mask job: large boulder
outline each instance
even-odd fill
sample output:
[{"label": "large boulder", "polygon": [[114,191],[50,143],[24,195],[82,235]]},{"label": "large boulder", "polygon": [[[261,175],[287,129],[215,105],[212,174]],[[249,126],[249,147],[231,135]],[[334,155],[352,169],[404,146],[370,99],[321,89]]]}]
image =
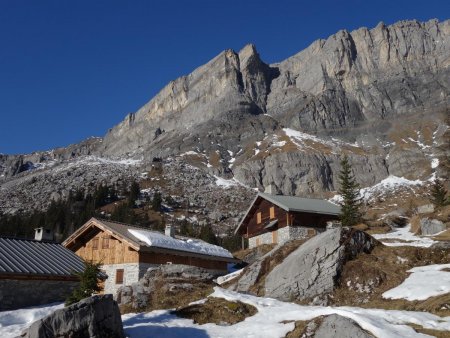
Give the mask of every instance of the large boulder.
[{"label": "large boulder", "polygon": [[378,242],[369,235],[361,231],[342,228],[334,228],[326,231],[310,239],[289,255],[266,276],[265,281],[265,295],[286,301],[312,299],[317,298],[314,302],[324,302],[323,296],[332,291],[335,287],[338,281],[340,273],[345,262],[355,257],[362,252],[370,253]]},{"label": "large boulder", "polygon": [[375,336],[362,329],[355,320],[335,314],[333,314],[328,316],[315,319],[308,324],[300,337],[305,338],[327,338],[331,337],[348,338],[375,338]]},{"label": "large boulder", "polygon": [[68,307],[58,310],[47,316],[33,323],[22,335],[22,337],[29,338],[42,338],[59,337],[82,338],[86,337],[97,338],[125,338],[122,323],[121,316],[118,305],[113,299],[112,295],[97,295],[85,299]]},{"label": "large boulder", "polygon": [[422,218],[420,221],[420,226],[422,235],[433,235],[437,233],[445,230],[446,228],[445,224],[439,220],[426,218]]},{"label": "large boulder", "polygon": [[203,292],[212,288],[214,276],[205,269],[189,265],[175,264],[168,264],[149,269],[139,281],[128,286],[120,287],[117,293],[117,301],[121,307],[130,308],[134,310],[140,310],[158,308],[170,308],[182,305],[182,300],[188,300],[198,294],[204,296]]}]

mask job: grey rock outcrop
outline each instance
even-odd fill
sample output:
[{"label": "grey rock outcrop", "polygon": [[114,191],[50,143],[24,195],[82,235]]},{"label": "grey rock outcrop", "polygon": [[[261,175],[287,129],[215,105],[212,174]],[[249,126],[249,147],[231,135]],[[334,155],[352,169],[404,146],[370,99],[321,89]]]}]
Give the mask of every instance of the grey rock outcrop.
[{"label": "grey rock outcrop", "polygon": [[368,332],[364,330],[353,320],[349,318],[334,314],[326,316],[321,322],[311,337],[314,338],[327,338],[331,337],[348,338],[375,338],[375,336]]},{"label": "grey rock outcrop", "polygon": [[57,310],[48,316],[33,323],[20,337],[29,338],[60,337],[65,337],[80,338],[84,337],[99,338],[125,338],[120,312],[117,303],[113,300],[112,295],[97,295],[85,299],[77,303],[63,309]]},{"label": "grey rock outcrop", "polygon": [[369,253],[378,242],[364,232],[340,228],[336,228],[329,230],[310,239],[289,255],[266,276],[265,283],[265,295],[285,301],[311,299],[317,296],[321,297],[332,291],[336,285],[341,270],[346,261],[355,257],[360,253],[365,252]]},{"label": "grey rock outcrop", "polygon": [[422,218],[421,220],[420,218],[420,224],[421,234],[424,235],[433,235],[440,232],[445,230],[446,228],[445,224],[439,220],[426,218]]},{"label": "grey rock outcrop", "polygon": [[125,305],[135,309],[144,309],[151,305],[156,300],[156,297],[163,295],[175,294],[178,292],[184,292],[188,293],[194,290],[196,285],[203,286],[207,284],[211,284],[214,277],[211,273],[204,269],[189,265],[175,264],[169,264],[149,269],[139,281],[128,286],[124,286],[119,289],[117,293],[117,302],[121,305]]}]

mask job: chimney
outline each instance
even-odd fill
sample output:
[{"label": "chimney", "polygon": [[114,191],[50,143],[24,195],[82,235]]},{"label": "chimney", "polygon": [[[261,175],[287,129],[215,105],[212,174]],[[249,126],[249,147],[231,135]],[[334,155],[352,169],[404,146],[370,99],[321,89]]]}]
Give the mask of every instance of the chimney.
[{"label": "chimney", "polygon": [[166,225],[165,228],[165,235],[170,237],[174,237],[174,228],[170,225]]},{"label": "chimney", "polygon": [[40,241],[53,241],[54,239],[54,235],[52,230],[50,229],[45,229],[41,227],[42,228],[35,228],[35,240]]},{"label": "chimney", "polygon": [[277,194],[277,190],[275,185],[272,183],[270,184],[269,185],[265,187],[264,193],[272,195],[276,195]]}]

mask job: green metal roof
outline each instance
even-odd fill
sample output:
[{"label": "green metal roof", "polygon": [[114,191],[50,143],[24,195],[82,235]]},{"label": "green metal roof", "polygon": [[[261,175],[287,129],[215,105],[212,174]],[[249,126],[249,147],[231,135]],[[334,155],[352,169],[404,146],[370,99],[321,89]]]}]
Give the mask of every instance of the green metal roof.
[{"label": "green metal roof", "polygon": [[332,215],[339,215],[341,207],[326,200],[318,199],[303,198],[294,196],[277,195],[273,195],[260,192],[258,195],[267,200],[275,204],[286,211],[307,212],[323,214]]}]

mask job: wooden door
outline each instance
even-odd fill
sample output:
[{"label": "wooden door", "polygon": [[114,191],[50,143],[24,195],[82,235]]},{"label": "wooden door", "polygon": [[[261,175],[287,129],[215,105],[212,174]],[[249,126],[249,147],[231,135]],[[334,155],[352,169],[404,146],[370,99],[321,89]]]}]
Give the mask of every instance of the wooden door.
[{"label": "wooden door", "polygon": [[272,232],[272,242],[273,244],[277,244],[278,242],[278,231],[276,230]]}]

